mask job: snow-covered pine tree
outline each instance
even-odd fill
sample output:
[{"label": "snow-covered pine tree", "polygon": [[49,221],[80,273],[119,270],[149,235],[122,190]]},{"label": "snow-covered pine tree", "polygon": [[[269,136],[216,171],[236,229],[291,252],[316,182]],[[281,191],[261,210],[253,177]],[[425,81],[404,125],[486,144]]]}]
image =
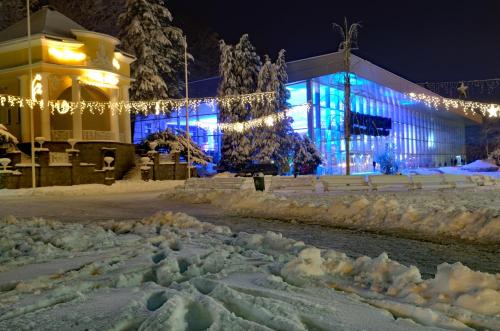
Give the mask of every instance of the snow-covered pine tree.
[{"label": "snow-covered pine tree", "polygon": [[[282,146],[283,141],[280,138],[280,132],[284,127],[280,121],[271,126],[263,126],[252,129],[252,158],[255,162],[262,163],[275,163],[279,166],[280,170],[287,171],[289,148]],[[278,92],[280,83],[278,77],[277,66],[271,62],[271,59],[266,54],[263,66],[259,73],[259,77],[258,92],[272,92],[276,93],[276,98],[274,102],[270,103],[261,103],[252,108],[252,118],[258,118],[274,114],[280,111],[279,106],[280,101]],[[284,155],[280,155],[280,151],[284,151]]]},{"label": "snow-covered pine tree", "polygon": [[[280,142],[280,148],[278,149],[276,162],[282,166],[282,171],[289,171],[289,166],[288,159],[291,153],[290,153],[293,146],[293,134],[294,132],[292,126],[293,118],[286,116],[281,122],[277,124],[276,129],[277,135]],[[288,77],[286,59],[286,52],[283,48],[279,53],[279,54],[275,64],[277,73],[278,84],[277,97],[277,107],[278,111],[286,111],[290,106],[288,100],[290,97],[290,93],[286,86],[288,82]]]},{"label": "snow-covered pine tree", "polygon": [[[279,147],[279,143],[275,136],[274,126],[270,127],[264,125],[251,129],[252,143],[252,161],[259,163],[274,163],[275,152]],[[259,73],[258,80],[258,92],[277,92],[277,74],[275,65],[272,62],[268,55],[265,55],[264,62]],[[270,115],[275,114],[277,110],[277,102],[268,103],[262,102],[256,104],[251,110],[252,118],[259,118]]]},{"label": "snow-covered pine tree", "polygon": [[[0,0],[0,31],[18,22],[23,19],[26,15],[26,0]],[[30,0],[30,7],[31,13],[40,9],[41,4],[39,0]]]},{"label": "snow-covered pine tree", "polygon": [[[287,172],[289,169],[288,159],[291,153],[292,143],[292,136],[293,130],[291,126],[291,118],[287,117],[271,126],[265,126],[254,129],[253,139],[253,157],[255,161],[262,163],[272,162],[278,165],[281,172]],[[253,108],[253,117],[256,118],[273,114],[285,111],[288,107],[287,99],[289,98],[289,92],[286,88],[288,77],[286,70],[285,51],[281,50],[275,64],[272,64],[270,58],[266,56],[265,62],[261,69],[259,76],[259,92],[272,92],[276,93],[276,99],[274,103],[268,104],[261,104],[257,107]]]},{"label": "snow-covered pine tree", "polygon": [[122,13],[125,7],[126,0],[84,0],[74,1],[46,0],[44,1],[47,2],[57,10],[70,18],[87,29],[91,31],[99,32],[114,36],[119,35],[119,27],[117,24],[117,19],[120,13]]},{"label": "snow-covered pine tree", "polygon": [[[231,46],[226,44],[222,41],[220,45],[221,55],[220,70],[221,82],[219,86],[219,96],[223,97],[226,96],[254,93],[257,89],[259,71],[261,66],[261,61],[249,39],[248,35],[243,35],[236,46]],[[221,158],[219,165],[224,168],[230,170],[234,170],[242,168],[251,161],[251,139],[250,132],[224,132],[222,139]],[[229,106],[221,105],[220,109],[219,120],[224,123],[246,121],[251,118],[250,108],[246,105],[236,103]]]},{"label": "snow-covered pine tree", "polygon": [[137,59],[131,66],[131,77],[136,80],[131,84],[131,99],[136,100],[153,99],[160,99],[179,96],[180,92],[177,71],[182,65],[184,50],[182,46],[183,35],[181,30],[171,25],[172,15],[164,5],[164,0],[127,0],[125,5],[126,9],[119,17],[121,47],[125,51],[135,55]]}]

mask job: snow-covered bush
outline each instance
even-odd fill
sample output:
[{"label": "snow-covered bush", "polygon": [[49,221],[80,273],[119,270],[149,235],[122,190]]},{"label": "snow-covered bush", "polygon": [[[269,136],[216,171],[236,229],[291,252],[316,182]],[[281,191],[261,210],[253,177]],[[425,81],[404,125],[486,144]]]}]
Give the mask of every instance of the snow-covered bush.
[{"label": "snow-covered bush", "polygon": [[[148,136],[147,139],[140,144],[147,150],[151,142],[155,142],[155,148],[166,148],[169,153],[176,152],[180,153],[180,155],[187,159],[187,150],[188,142],[185,132],[180,132],[179,134],[175,134],[171,129],[167,128],[166,131],[154,133]],[[190,156],[191,162],[195,164],[206,165],[213,160],[211,157],[206,155],[200,147],[190,139]]]},{"label": "snow-covered bush", "polygon": [[0,147],[1,145],[5,145],[12,146],[18,144],[19,142],[17,138],[9,132],[8,131],[8,130],[4,125],[0,124]]},{"label": "snow-covered bush", "polygon": [[322,163],[322,159],[320,154],[316,147],[313,143],[307,136],[303,136],[295,133],[293,136],[294,137],[293,146],[293,162],[294,168],[295,173],[306,174],[310,174],[315,173],[318,166]]},{"label": "snow-covered bush", "polygon": [[383,151],[378,154],[375,158],[376,162],[380,164],[381,172],[388,175],[393,174],[397,173],[399,169],[399,165],[396,159],[396,151],[394,146],[390,143],[386,143]]},{"label": "snow-covered bush", "polygon": [[500,165],[500,146],[497,148],[489,154],[488,159],[489,159],[493,161],[498,165]]}]

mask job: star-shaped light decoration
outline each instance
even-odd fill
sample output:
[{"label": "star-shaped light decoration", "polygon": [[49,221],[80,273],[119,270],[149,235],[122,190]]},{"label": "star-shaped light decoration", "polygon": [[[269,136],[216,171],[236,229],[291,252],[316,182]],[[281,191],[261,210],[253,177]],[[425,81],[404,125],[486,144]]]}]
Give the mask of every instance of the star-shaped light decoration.
[{"label": "star-shaped light decoration", "polygon": [[490,108],[487,111],[489,117],[498,117],[500,114],[500,107],[497,106],[492,104]]},{"label": "star-shaped light decoration", "polygon": [[460,85],[457,89],[457,90],[459,93],[459,95],[464,97],[464,99],[467,99],[468,97],[468,89],[469,87],[465,85],[466,84],[462,81]]}]

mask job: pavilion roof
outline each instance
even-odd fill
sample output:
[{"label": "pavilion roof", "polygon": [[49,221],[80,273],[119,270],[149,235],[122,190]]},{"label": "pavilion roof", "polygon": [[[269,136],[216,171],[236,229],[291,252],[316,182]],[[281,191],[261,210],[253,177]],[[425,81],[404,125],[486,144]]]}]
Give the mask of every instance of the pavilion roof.
[{"label": "pavilion roof", "polygon": [[[55,37],[75,39],[71,31],[72,29],[81,30],[86,30],[85,28],[64,15],[48,6],[44,6],[44,7],[30,16],[31,28],[31,34],[33,35],[40,34]],[[0,43],[16,39],[22,38],[27,36],[27,20],[26,18],[8,27],[0,32]]]}]

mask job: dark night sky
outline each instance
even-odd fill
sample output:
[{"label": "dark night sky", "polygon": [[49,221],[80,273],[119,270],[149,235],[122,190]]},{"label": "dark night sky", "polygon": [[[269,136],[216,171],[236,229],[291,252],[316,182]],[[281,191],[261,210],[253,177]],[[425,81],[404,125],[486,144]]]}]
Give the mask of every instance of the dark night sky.
[{"label": "dark night sky", "polygon": [[446,0],[422,1],[361,1],[305,0],[290,1],[272,0],[201,0],[197,1],[183,0],[171,0],[166,3],[173,15],[189,16],[191,20],[210,27],[229,43],[235,43],[242,33],[248,33],[260,54],[270,53],[274,58],[280,48],[287,49],[288,61],[335,51],[338,46],[339,38],[332,29],[332,22],[342,23],[345,15],[350,22],[360,21],[364,27],[360,31],[358,55],[374,63],[414,82],[467,80],[493,78],[500,78],[500,0],[450,1]]}]

